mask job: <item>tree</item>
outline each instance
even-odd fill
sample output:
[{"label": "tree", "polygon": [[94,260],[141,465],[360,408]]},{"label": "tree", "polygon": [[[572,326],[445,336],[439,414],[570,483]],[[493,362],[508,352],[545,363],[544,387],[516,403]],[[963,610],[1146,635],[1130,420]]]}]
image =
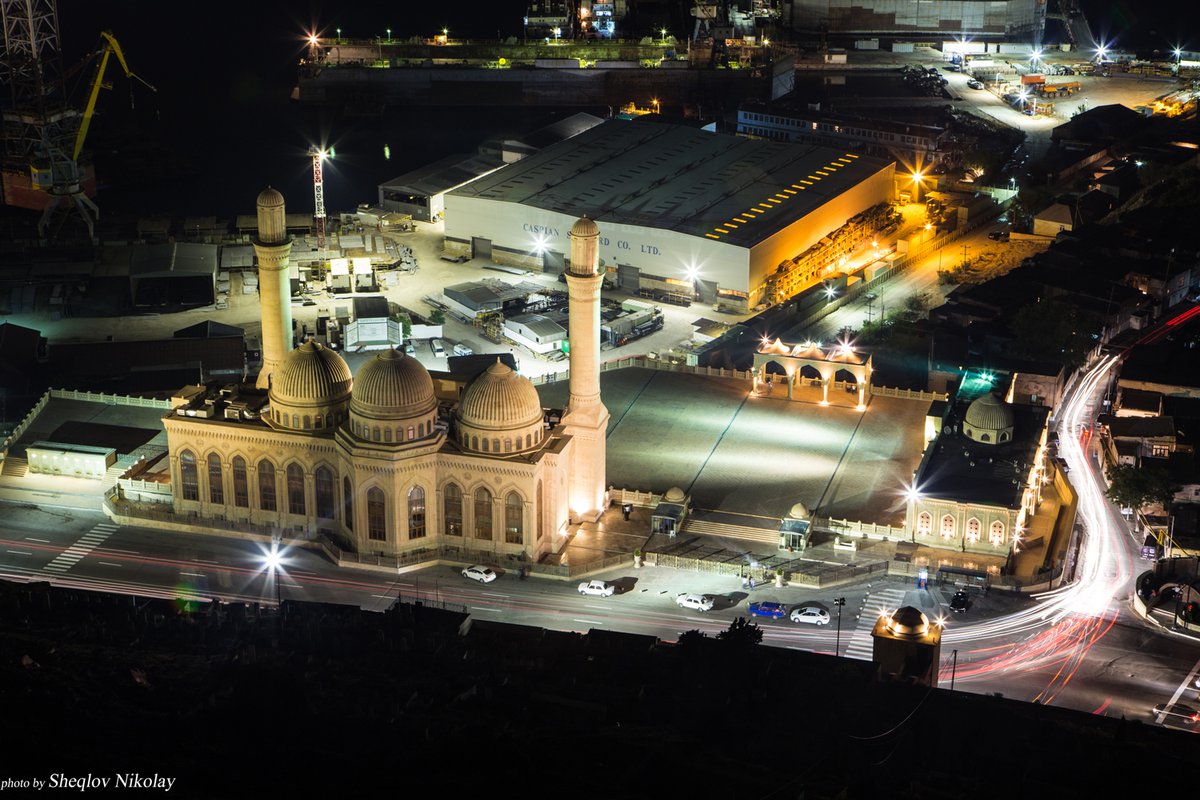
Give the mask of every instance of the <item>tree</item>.
[{"label": "tree", "polygon": [[440,325],[445,323],[445,314],[442,310],[438,309],[432,312],[430,316],[430,322],[434,325]]},{"label": "tree", "polygon": [[726,630],[717,633],[717,639],[735,646],[749,646],[761,643],[764,634],[758,626],[742,617],[737,617]]},{"label": "tree", "polygon": [[1166,469],[1160,466],[1146,466],[1121,465],[1108,468],[1107,473],[1110,485],[1106,493],[1108,497],[1123,508],[1131,508],[1136,511],[1152,501],[1161,504],[1164,508],[1168,507],[1175,493],[1179,491],[1180,486],[1174,482]]},{"label": "tree", "polygon": [[1076,306],[1068,301],[1057,299],[1043,299],[1020,308],[1014,315],[1010,328],[1015,337],[1007,346],[1008,354],[1015,357],[1064,364],[1074,367],[1082,365],[1095,343],[1091,335],[1094,322]]},{"label": "tree", "polygon": [[700,641],[707,637],[706,633],[697,629],[692,629],[681,633],[677,642],[679,646],[688,647],[693,647],[698,645]]}]

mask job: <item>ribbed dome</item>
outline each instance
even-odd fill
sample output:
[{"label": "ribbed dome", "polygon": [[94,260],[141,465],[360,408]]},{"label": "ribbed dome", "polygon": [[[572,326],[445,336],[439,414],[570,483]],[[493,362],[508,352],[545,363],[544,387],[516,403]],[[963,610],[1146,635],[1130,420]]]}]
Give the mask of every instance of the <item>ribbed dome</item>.
[{"label": "ribbed dome", "polygon": [[585,216],[577,220],[573,225],[570,231],[570,236],[581,237],[587,237],[598,236],[600,231],[597,224],[592,220]]},{"label": "ribbed dome", "polygon": [[999,431],[1013,427],[1013,414],[1011,408],[993,393],[989,392],[973,401],[969,406],[964,417],[964,424],[981,431]]},{"label": "ribbed dome", "polygon": [[788,517],[801,520],[806,519],[810,516],[810,512],[803,502],[798,502],[792,506],[788,513]]},{"label": "ribbed dome", "polygon": [[350,412],[378,419],[406,419],[428,413],[434,409],[436,402],[432,380],[427,370],[417,359],[407,356],[398,349],[389,349],[378,354],[359,369],[354,381]]},{"label": "ribbed dome", "polygon": [[672,487],[667,490],[663,497],[663,500],[670,503],[680,503],[685,500],[686,496],[682,489],[678,487]]},{"label": "ribbed dome", "polygon": [[543,417],[541,402],[536,390],[529,380],[517,374],[508,366],[497,360],[465,390],[461,400],[458,415],[461,423],[483,431],[504,431],[540,423]]},{"label": "ribbed dome", "polygon": [[269,187],[260,193],[257,199],[256,206],[264,208],[284,207],[285,203],[283,195],[276,189]]},{"label": "ribbed dome", "polygon": [[296,348],[286,355],[278,368],[272,373],[269,394],[272,404],[299,405],[328,404],[347,400],[350,393],[353,379],[349,367],[338,353],[310,340]]}]

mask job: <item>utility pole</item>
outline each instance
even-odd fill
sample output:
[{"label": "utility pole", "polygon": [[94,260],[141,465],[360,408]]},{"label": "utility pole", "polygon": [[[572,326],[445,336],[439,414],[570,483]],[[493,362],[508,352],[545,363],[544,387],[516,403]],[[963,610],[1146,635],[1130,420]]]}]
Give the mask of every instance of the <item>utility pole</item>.
[{"label": "utility pole", "polygon": [[842,609],[846,602],[845,597],[840,597],[833,600],[834,605],[837,607],[837,623],[835,645],[835,656],[840,656],[840,628]]},{"label": "utility pole", "polygon": [[954,686],[956,674],[957,648],[952,651],[952,671],[951,680],[950,691],[954,691]]},{"label": "utility pole", "polygon": [[317,238],[318,251],[323,251],[325,247],[325,235],[326,217],[323,196],[323,177],[322,162],[328,156],[323,149],[313,146],[309,151],[312,161],[315,206],[314,215],[314,220]]}]

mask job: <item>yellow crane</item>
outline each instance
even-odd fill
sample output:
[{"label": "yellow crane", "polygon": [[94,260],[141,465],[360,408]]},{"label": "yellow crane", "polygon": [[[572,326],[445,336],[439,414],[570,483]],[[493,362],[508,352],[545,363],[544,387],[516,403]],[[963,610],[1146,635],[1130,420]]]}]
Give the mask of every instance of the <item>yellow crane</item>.
[{"label": "yellow crane", "polygon": [[115,55],[126,76],[139,81],[152,91],[157,91],[155,87],[134,73],[127,64],[122,48],[110,31],[102,31],[101,36],[104,42],[100,60],[88,98],[82,113],[82,117],[71,157],[72,161],[77,161],[82,150],[101,88],[112,89],[111,84],[104,83],[104,76],[110,57]]}]

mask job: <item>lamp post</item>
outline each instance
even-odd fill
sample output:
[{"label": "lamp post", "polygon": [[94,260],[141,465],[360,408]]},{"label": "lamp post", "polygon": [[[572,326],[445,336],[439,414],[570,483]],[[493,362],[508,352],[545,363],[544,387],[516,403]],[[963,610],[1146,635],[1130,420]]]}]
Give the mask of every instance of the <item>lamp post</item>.
[{"label": "lamp post", "polygon": [[952,651],[952,671],[951,680],[950,691],[953,691],[954,687],[956,672],[957,652],[957,648]]},{"label": "lamp post", "polygon": [[552,30],[555,38],[556,45],[559,41],[561,33],[561,28],[556,27]]},{"label": "lamp post", "polygon": [[265,557],[264,562],[268,573],[274,585],[277,606],[281,606],[281,590],[279,581],[280,569],[282,561],[278,546],[278,542],[273,540],[270,552]]},{"label": "lamp post", "polygon": [[662,43],[665,47],[666,42],[667,28],[660,28],[661,41],[661,45]]},{"label": "lamp post", "polygon": [[337,38],[338,43],[340,44],[341,42],[342,34],[341,36],[342,30],[339,26],[339,28],[336,28]]},{"label": "lamp post", "polygon": [[386,28],[387,36],[387,40],[389,44],[391,43],[392,39],[392,33],[390,28]]},{"label": "lamp post", "polygon": [[914,171],[911,177],[914,189],[913,202],[915,203],[919,202],[921,182],[923,178],[923,176],[919,170],[914,170]]},{"label": "lamp post", "polygon": [[842,608],[846,602],[845,597],[834,598],[833,602],[837,609],[837,615],[835,647],[835,656],[840,656],[840,627]]}]

